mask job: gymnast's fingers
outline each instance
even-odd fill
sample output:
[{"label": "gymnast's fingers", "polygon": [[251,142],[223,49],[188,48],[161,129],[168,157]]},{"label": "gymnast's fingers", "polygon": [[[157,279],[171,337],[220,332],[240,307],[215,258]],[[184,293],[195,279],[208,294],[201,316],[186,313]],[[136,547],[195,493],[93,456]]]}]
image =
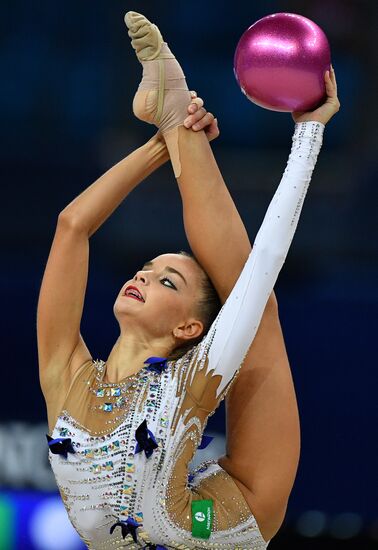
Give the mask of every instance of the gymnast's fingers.
[{"label": "gymnast's fingers", "polygon": [[[184,121],[184,123],[185,127],[189,128],[193,126],[195,124],[205,119],[208,114],[205,108],[202,107],[199,109],[194,113],[187,117]],[[208,119],[209,121],[209,117],[208,116],[205,122],[205,125],[209,124]],[[198,129],[202,129],[203,125]]]},{"label": "gymnast's fingers", "polygon": [[213,114],[211,113],[207,113],[203,116],[202,116],[200,120],[195,123],[192,127],[193,130],[197,131],[201,130],[210,125],[211,125],[215,118]]},{"label": "gymnast's fingers", "polygon": [[331,65],[330,78],[334,85],[336,94],[337,96],[337,85],[335,72],[332,63]]},{"label": "gymnast's fingers", "polygon": [[208,111],[204,108],[202,107],[197,110],[197,111],[193,113],[188,117],[186,117],[190,119],[190,124],[192,125],[199,121],[206,116],[207,112]]},{"label": "gymnast's fingers", "polygon": [[220,131],[218,125],[218,120],[215,118],[211,124],[207,127],[205,129],[205,133],[207,137],[209,142],[210,142],[214,139],[215,139],[220,136]]},{"label": "gymnast's fingers", "polygon": [[205,102],[201,99],[203,98],[195,97],[197,98],[193,98],[191,103],[189,104],[188,108],[188,112],[191,114],[195,112],[202,107],[203,107],[204,103]]}]

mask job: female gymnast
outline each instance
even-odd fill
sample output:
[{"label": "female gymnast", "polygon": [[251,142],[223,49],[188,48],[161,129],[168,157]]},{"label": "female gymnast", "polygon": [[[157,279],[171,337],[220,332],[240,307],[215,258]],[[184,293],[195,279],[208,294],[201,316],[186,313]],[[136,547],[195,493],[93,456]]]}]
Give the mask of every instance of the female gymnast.
[{"label": "female gymnast", "polygon": [[[326,103],[311,113],[293,113],[295,127],[288,164],[251,249],[247,233],[217,166],[209,142],[220,134],[214,116],[203,108],[203,101],[189,92],[183,72],[157,28],[139,13],[127,12],[125,19],[136,55],[143,66],[143,78],[133,101],[134,114],[160,129],[155,136],[104,174],[60,212],[39,295],[37,322],[40,381],[47,408],[49,431],[47,437],[50,463],[71,522],[89,549],[138,548],[170,548],[265,549],[282,524],[299,460],[299,420],[294,388],[281,330],[273,288],[291,243],[321,145],[325,124],[340,108],[334,71],[325,73]],[[106,362],[93,358],[79,332],[88,274],[89,239],[137,185],[170,158],[182,197],[185,230],[195,257],[185,253],[163,254],[148,262],[121,287],[114,304],[114,313],[121,330]],[[227,431],[226,456],[205,462],[189,473],[188,466],[198,448],[207,444],[203,434],[208,418],[226,395]]]}]

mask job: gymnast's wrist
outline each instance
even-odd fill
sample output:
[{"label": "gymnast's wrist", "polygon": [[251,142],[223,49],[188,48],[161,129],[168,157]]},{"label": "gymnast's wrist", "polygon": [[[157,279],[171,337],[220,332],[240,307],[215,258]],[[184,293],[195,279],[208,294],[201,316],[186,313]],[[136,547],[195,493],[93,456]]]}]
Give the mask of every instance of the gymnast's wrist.
[{"label": "gymnast's wrist", "polygon": [[294,129],[293,140],[300,138],[310,138],[314,139],[318,138],[322,138],[324,132],[325,126],[322,122],[314,120],[310,120],[312,121],[297,122]]}]

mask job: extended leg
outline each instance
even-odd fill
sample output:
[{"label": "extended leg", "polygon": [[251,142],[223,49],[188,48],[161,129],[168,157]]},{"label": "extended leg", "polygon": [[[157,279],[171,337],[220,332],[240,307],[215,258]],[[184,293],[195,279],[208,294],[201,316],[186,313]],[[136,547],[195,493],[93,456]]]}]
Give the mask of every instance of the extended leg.
[{"label": "extended leg", "polygon": [[[275,534],[282,523],[297,470],[299,455],[299,420],[295,393],[278,314],[277,303],[273,294],[268,302],[257,334],[243,365],[226,398],[227,438],[226,456],[220,458],[218,462],[233,478],[245,496],[258,522],[264,538],[268,540]],[[224,301],[240,273],[250,249],[250,245],[246,231],[218,168],[210,147],[203,132],[197,134],[179,128],[179,145],[182,171],[178,181],[183,203],[185,229],[192,250],[212,279]]]},{"label": "extended leg", "polygon": [[[227,456],[220,459],[220,464],[230,473],[245,495],[253,513],[258,521],[264,537],[267,541],[274,535],[282,521],[298,463],[299,445],[299,426],[296,402],[274,296],[272,296],[265,311],[259,331],[227,399]],[[168,133],[167,145],[174,167],[183,201],[184,223],[189,242],[194,253],[213,281],[223,301],[227,298],[249,254],[251,247],[246,231],[221,175],[204,132],[194,133],[187,130],[178,122],[179,127]],[[137,96],[143,101],[138,103],[139,117],[145,108],[152,114],[155,110],[157,91],[154,96],[147,94]],[[158,86],[156,81],[151,84],[146,83],[152,93]],[[185,120],[180,111],[175,121]],[[246,445],[249,452],[247,461],[245,450]],[[286,454],[286,460],[282,460],[282,454]]]},{"label": "extended leg", "polygon": [[[278,314],[275,297],[271,296],[264,313],[258,332],[242,367],[226,399],[227,437],[227,456],[219,458],[219,464],[231,475],[245,496],[266,540],[270,540],[275,535],[283,521],[289,496],[294,482],[299,460],[300,437],[298,411],[295,393]],[[221,297],[225,301],[241,270],[251,249],[246,231],[222,177],[204,133],[196,134],[179,127],[179,151],[181,162],[181,173],[178,182],[183,204],[185,230],[192,250],[212,279]]]}]

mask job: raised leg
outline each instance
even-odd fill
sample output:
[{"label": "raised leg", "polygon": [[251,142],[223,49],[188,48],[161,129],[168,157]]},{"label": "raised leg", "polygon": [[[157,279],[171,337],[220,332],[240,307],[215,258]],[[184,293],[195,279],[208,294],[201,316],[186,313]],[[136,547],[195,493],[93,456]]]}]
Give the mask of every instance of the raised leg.
[{"label": "raised leg", "polygon": [[[226,398],[227,440],[226,455],[217,461],[232,477],[243,493],[259,525],[265,540],[269,540],[275,535],[283,521],[298,465],[300,446],[300,432],[297,402],[279,318],[277,302],[273,294],[267,304],[258,332],[247,356]],[[179,132],[179,143],[182,173],[177,180],[182,198],[185,229],[192,250],[212,279],[224,302],[245,263],[250,247],[246,231],[218,168],[210,147],[203,132],[199,135],[181,128]]]},{"label": "raised leg", "polygon": [[[298,464],[299,450],[299,421],[294,389],[280,325],[275,297],[272,295],[269,300],[257,335],[226,400],[227,424],[227,455],[219,459],[220,465],[230,474],[243,493],[258,522],[264,538],[268,541],[276,533],[282,522]],[[212,280],[222,300],[226,299],[240,274],[251,248],[247,233],[222,177],[204,132],[195,133],[182,126],[183,118],[180,107],[175,123],[173,140],[171,128],[164,135],[174,168],[182,198],[185,230],[192,250]],[[157,93],[153,96],[147,94],[141,96],[143,108],[154,114],[158,106],[156,99]],[[159,87],[155,83],[147,85],[150,92]],[[138,115],[143,110],[138,101]],[[148,105],[148,98],[155,100]]]}]

